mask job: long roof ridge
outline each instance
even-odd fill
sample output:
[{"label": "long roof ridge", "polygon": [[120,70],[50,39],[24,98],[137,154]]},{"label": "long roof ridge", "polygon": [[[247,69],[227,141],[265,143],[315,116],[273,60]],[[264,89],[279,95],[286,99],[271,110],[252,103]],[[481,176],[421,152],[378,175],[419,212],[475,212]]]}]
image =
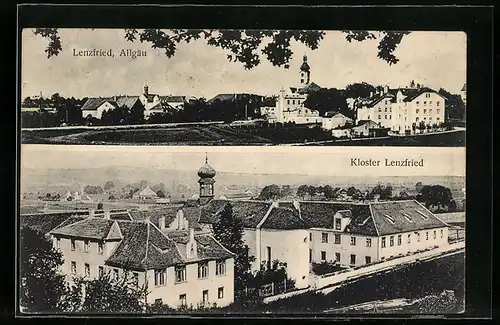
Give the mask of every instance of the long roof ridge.
[{"label": "long roof ridge", "polygon": [[432,216],[442,223],[448,227],[450,226],[449,224],[445,222],[441,219],[435,214],[433,213],[422,204],[416,200],[412,200],[415,202],[421,207],[425,210],[429,212],[431,215]]},{"label": "long roof ridge", "polygon": [[[91,218],[91,216],[88,216],[83,219],[70,224],[63,226],[66,227],[72,225],[78,224],[84,221],[92,219]],[[70,216],[70,217],[59,224],[54,228],[50,231],[48,232],[50,233],[54,231],[58,227],[68,220],[70,218],[74,216]]]},{"label": "long roof ridge", "polygon": [[380,233],[377,226],[375,219],[373,216],[372,206],[370,204],[368,205],[370,210],[370,215],[369,217],[371,218],[374,225],[377,236],[378,237],[380,237]]}]

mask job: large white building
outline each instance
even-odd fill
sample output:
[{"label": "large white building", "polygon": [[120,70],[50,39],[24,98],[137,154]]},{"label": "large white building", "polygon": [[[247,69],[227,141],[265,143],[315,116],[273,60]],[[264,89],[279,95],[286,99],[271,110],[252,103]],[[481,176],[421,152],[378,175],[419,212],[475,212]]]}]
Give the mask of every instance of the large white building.
[{"label": "large white building", "polygon": [[307,98],[308,93],[319,90],[320,86],[311,81],[310,71],[310,67],[307,62],[307,56],[304,55],[302,64],[300,68],[300,81],[298,86],[290,87],[286,89],[282,87],[279,93],[276,101],[276,105],[274,110],[267,108],[264,110],[269,122],[284,123],[306,124],[321,123],[322,119],[318,111],[310,109],[304,106],[304,103]]},{"label": "large white building", "polygon": [[422,122],[426,125],[442,124],[445,120],[445,104],[446,98],[434,90],[418,84],[415,86],[413,82],[408,87],[402,88],[390,89],[386,86],[381,90],[371,94],[369,98],[362,99],[357,102],[357,121],[366,120],[371,120],[375,122],[397,134],[413,134]]},{"label": "large white building", "polygon": [[139,287],[147,286],[148,291],[144,301],[148,304],[162,303],[174,308],[184,305],[203,306],[226,306],[234,302],[234,255],[221,245],[211,234],[196,232],[194,228],[187,229],[186,225],[167,225],[171,220],[171,211],[165,212],[159,211],[155,213],[156,218],[150,218],[148,214],[139,211],[110,213],[109,211],[100,213],[78,212],[21,216],[21,224],[41,231],[52,238],[54,246],[62,252],[64,263],[60,270],[71,283],[75,277],[96,278],[108,272],[114,280],[121,279],[127,272],[132,285]]}]

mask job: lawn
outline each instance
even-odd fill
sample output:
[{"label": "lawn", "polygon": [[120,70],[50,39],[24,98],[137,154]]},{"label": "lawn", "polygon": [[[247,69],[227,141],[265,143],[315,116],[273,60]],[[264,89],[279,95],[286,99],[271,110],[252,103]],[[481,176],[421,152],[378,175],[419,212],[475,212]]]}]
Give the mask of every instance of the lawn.
[{"label": "lawn", "polygon": [[376,139],[368,139],[349,141],[334,141],[322,143],[311,143],[317,141],[324,141],[330,139],[326,132],[318,128],[299,127],[279,128],[233,128],[226,125],[214,126],[204,126],[150,127],[136,129],[101,129],[97,130],[79,129],[55,130],[22,130],[22,142],[36,144],[49,143],[58,144],[134,144],[181,145],[253,145],[297,143],[308,145],[339,146],[419,146],[442,147],[465,147],[465,131],[459,131],[447,133]]}]

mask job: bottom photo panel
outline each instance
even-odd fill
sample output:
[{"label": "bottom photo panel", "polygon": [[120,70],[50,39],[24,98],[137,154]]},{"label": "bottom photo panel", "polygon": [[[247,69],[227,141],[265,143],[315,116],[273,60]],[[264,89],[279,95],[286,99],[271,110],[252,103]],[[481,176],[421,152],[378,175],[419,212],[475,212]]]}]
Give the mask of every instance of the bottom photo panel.
[{"label": "bottom photo panel", "polygon": [[465,312],[465,148],[331,147],[175,147],[22,145],[20,165],[18,235],[18,310],[22,315],[45,314],[136,314],[140,315],[219,314],[249,315],[286,314],[322,317],[345,317],[351,315],[450,315]]}]

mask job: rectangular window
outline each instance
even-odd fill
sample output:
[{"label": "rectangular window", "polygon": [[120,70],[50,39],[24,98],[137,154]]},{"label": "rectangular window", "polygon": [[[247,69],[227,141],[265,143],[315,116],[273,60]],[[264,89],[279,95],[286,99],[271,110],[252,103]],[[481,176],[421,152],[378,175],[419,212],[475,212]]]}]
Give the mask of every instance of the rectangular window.
[{"label": "rectangular window", "polygon": [[385,115],[385,119],[387,119],[387,115]]},{"label": "rectangular window", "polygon": [[98,244],[98,254],[102,255],[103,253],[103,244],[104,243],[100,242]]},{"label": "rectangular window", "polygon": [[356,237],[352,237],[351,236],[350,241],[351,246],[355,246],[356,244]]},{"label": "rectangular window", "polygon": [[429,109],[429,114],[432,114],[432,109]]},{"label": "rectangular window", "polygon": [[419,101],[416,101],[416,105],[418,106],[419,105]]},{"label": "rectangular window", "polygon": [[391,247],[394,246],[394,236],[390,236],[390,245]]},{"label": "rectangular window", "polygon": [[322,243],[328,243],[328,233],[322,233]]},{"label": "rectangular window", "polygon": [[[423,103],[424,107],[427,103],[425,100]],[[425,113],[425,110],[424,111]]]},{"label": "rectangular window", "polygon": [[89,242],[90,241],[86,240],[84,242],[84,252],[88,253],[87,252],[89,251]]},{"label": "rectangular window", "polygon": [[155,286],[161,286],[165,284],[166,272],[166,270],[164,269],[160,270],[156,270],[154,271],[155,281]]},{"label": "rectangular window", "polygon": [[339,263],[341,258],[341,254],[339,253],[335,253],[335,260],[338,264]]},{"label": "rectangular window", "polygon": [[436,103],[437,106],[440,106],[440,102],[438,100]]},{"label": "rectangular window", "polygon": [[203,262],[198,264],[198,279],[203,279],[207,278],[209,273],[208,272],[208,266],[209,268],[208,262]]},{"label": "rectangular window", "polygon": [[429,121],[432,121],[432,117],[429,117]]},{"label": "rectangular window", "polygon": [[133,285],[136,287],[138,287],[139,281],[139,274],[135,272],[133,272]]},{"label": "rectangular window", "polygon": [[340,218],[336,218],[335,221],[335,230],[341,230],[341,220]]},{"label": "rectangular window", "polygon": [[224,297],[224,289],[223,287],[219,287],[218,290],[218,299],[223,299]]},{"label": "rectangular window", "polygon": [[384,248],[386,247],[386,238],[384,237],[382,237],[381,242],[381,247]]},{"label": "rectangular window", "polygon": [[417,232],[417,242],[420,242],[420,234],[421,233]]},{"label": "rectangular window", "polygon": [[433,233],[433,239],[436,239],[436,230],[434,230]]},{"label": "rectangular window", "polygon": [[351,254],[350,257],[350,264],[353,265],[356,263],[356,256],[355,254]]},{"label": "rectangular window", "polygon": [[209,303],[208,302],[209,299],[208,294],[208,290],[203,290],[202,294],[202,298],[203,304]]},{"label": "rectangular window", "polygon": [[224,275],[226,272],[226,261],[224,260],[222,261],[217,261],[216,264],[216,275]]},{"label": "rectangular window", "polygon": [[321,259],[322,261],[326,261],[326,251],[321,251]]},{"label": "rectangular window", "polygon": [[98,269],[98,273],[99,277],[102,277],[104,274],[104,268],[103,266],[99,266]]},{"label": "rectangular window", "polygon": [[389,119],[391,119],[391,115],[389,115]]},{"label": "rectangular window", "polygon": [[181,306],[186,306],[187,304],[187,299],[186,294],[183,294],[179,295],[179,302]]},{"label": "rectangular window", "polygon": [[408,244],[412,243],[411,242],[411,234],[408,234],[407,239]]},{"label": "rectangular window", "polygon": [[387,108],[386,106],[384,111],[387,112]]},{"label": "rectangular window", "polygon": [[416,113],[418,114],[419,113],[419,109],[416,109]]},{"label": "rectangular window", "polygon": [[71,272],[72,274],[76,274],[77,272],[77,270],[76,261],[71,261]]},{"label": "rectangular window", "polygon": [[90,265],[87,263],[85,263],[85,276],[90,276]]},{"label": "rectangular window", "polygon": [[60,246],[60,238],[57,238],[56,241],[56,246],[59,250]]},{"label": "rectangular window", "polygon": [[313,235],[314,234],[310,233],[309,240],[312,241],[313,239]]},{"label": "rectangular window", "polygon": [[313,252],[312,254],[312,249],[309,249],[309,260],[310,264],[312,262]]},{"label": "rectangular window", "polygon": [[186,280],[186,266],[178,266],[175,268],[176,282],[178,283],[187,281]]},{"label": "rectangular window", "polygon": [[383,111],[382,110],[379,106],[378,111],[379,112]]},{"label": "rectangular window", "polygon": [[429,239],[428,232],[427,230],[426,232],[426,240],[428,240]]},{"label": "rectangular window", "polygon": [[381,115],[378,115],[378,119],[381,119]]},{"label": "rectangular window", "polygon": [[402,235],[398,235],[398,245],[399,247],[402,243]]},{"label": "rectangular window", "polygon": [[425,110],[424,108],[423,113],[426,114],[426,109]]},{"label": "rectangular window", "polygon": [[71,239],[71,251],[75,251],[76,245],[75,240],[73,239]]},{"label": "rectangular window", "polygon": [[441,229],[440,232],[440,237],[443,238],[443,229]]},{"label": "rectangular window", "polygon": [[334,237],[334,244],[341,244],[341,238],[340,234],[335,234]]},{"label": "rectangular window", "polygon": [[365,264],[370,264],[371,262],[371,256],[365,256]]},{"label": "rectangular window", "polygon": [[371,247],[371,238],[367,238],[366,241],[366,247]]}]

